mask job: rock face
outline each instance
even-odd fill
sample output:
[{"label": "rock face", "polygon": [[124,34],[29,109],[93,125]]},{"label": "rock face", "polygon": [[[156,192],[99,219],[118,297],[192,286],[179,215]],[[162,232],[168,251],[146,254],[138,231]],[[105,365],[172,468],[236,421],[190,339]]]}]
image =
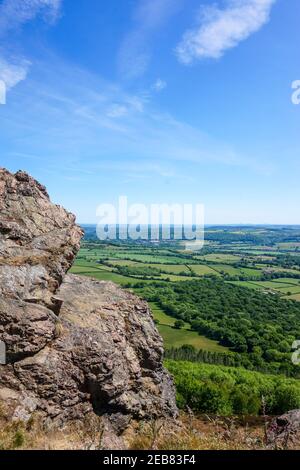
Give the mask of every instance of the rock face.
[{"label": "rock face", "polygon": [[267,431],[268,446],[278,448],[288,448],[289,442],[294,440],[296,436],[300,434],[300,410],[293,410],[273,419],[268,428]]},{"label": "rock face", "polygon": [[130,418],[167,417],[176,415],[175,395],[172,380],[162,365],[163,346],[146,303],[113,284],[67,274],[79,248],[82,231],[75,223],[75,217],[62,208],[51,203],[45,188],[24,172],[19,172],[14,175],[0,168],[0,339],[6,346],[6,365],[0,366],[0,396],[12,418],[28,420],[34,412],[39,412],[48,420],[63,424],[66,420],[79,419],[91,411],[108,417],[118,430],[123,430]]}]

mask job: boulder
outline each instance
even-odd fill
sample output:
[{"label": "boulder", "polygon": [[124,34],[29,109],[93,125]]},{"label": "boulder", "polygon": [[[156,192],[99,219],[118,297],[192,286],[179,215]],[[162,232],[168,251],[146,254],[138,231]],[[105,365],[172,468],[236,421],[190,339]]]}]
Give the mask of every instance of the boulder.
[{"label": "boulder", "polygon": [[147,304],[139,298],[110,282],[101,282],[88,278],[67,274],[79,249],[83,232],[75,221],[75,217],[60,206],[52,204],[45,188],[25,172],[19,172],[14,175],[0,168],[0,339],[6,348],[6,365],[0,365],[0,397],[11,419],[29,420],[33,413],[39,412],[45,421],[62,425],[67,421],[81,419],[90,413],[105,416],[118,432],[122,432],[131,418],[142,419],[176,416],[175,392],[172,379],[162,365],[163,345]]},{"label": "boulder", "polygon": [[267,431],[267,443],[269,447],[288,449],[290,445],[300,433],[300,410],[292,410],[280,416],[274,418],[269,425]]}]

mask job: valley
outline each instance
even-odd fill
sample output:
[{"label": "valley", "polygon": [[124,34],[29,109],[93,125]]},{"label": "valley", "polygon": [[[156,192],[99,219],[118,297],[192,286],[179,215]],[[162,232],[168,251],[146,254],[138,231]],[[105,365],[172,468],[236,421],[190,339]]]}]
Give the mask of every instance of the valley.
[{"label": "valley", "polygon": [[[245,371],[240,377],[240,387],[236,384],[232,389],[239,391],[239,400],[247,402],[246,397],[251,396],[257,405],[241,405],[240,413],[251,413],[251,406],[256,406],[254,414],[260,414],[262,410],[263,382],[271,394],[267,408],[269,413],[284,412],[290,409],[300,407],[300,367],[292,363],[292,343],[300,337],[300,227],[207,227],[205,246],[200,252],[184,251],[183,242],[173,241],[100,242],[96,238],[94,229],[90,226],[86,230],[85,239],[71,272],[101,280],[114,282],[148,301],[157,327],[164,341],[166,364],[169,369],[181,383],[184,376],[189,376],[182,388],[185,392],[178,400],[178,405],[184,407],[186,403],[194,410],[210,411],[204,397],[190,401],[188,397],[192,390],[198,390],[205,374],[205,367],[212,367],[209,380],[214,394],[223,393],[225,398],[215,402],[238,414],[238,406],[232,409],[232,394],[217,377],[230,370]],[[284,390],[281,397],[270,391],[270,384],[277,381]],[[253,383],[260,384],[254,398]],[[222,408],[218,405],[213,412],[220,413]]]}]

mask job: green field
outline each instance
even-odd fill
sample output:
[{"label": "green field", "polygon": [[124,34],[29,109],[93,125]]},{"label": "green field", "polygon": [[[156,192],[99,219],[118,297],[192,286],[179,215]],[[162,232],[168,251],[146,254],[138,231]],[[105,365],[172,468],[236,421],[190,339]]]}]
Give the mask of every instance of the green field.
[{"label": "green field", "polygon": [[300,303],[300,294],[295,294],[288,297],[288,298],[292,300],[299,301]]},{"label": "green field", "polygon": [[201,276],[209,274],[210,275],[220,275],[220,273],[211,267],[211,266],[203,264],[196,265],[196,264],[194,265],[190,265],[190,267],[193,273],[194,273],[198,276]]},{"label": "green field", "polygon": [[228,274],[234,276],[236,276],[240,274],[240,269],[234,267],[230,265],[224,264],[215,264],[214,266],[213,264],[213,269],[217,271],[218,273],[223,274],[223,273]]},{"label": "green field", "polygon": [[290,285],[291,286],[286,287],[288,286],[277,288],[277,289],[280,293],[287,294],[289,293],[296,294],[300,293],[300,286],[296,286]]},{"label": "green field", "polygon": [[262,289],[262,287],[258,285],[254,282],[248,281],[226,281],[234,285],[245,287],[252,289],[254,289],[258,290]]},{"label": "green field", "polygon": [[178,348],[184,345],[189,345],[193,346],[197,349],[203,349],[208,351],[217,352],[224,352],[225,348],[224,348],[217,343],[202,336],[199,336],[198,333],[182,329],[183,330],[176,330],[169,326],[162,325],[158,325],[158,329],[164,341],[164,345],[166,349],[171,347]]},{"label": "green field", "polygon": [[[115,244],[92,242],[84,242],[73,267],[71,273],[92,277],[98,280],[111,281],[127,288],[136,286],[137,282],[147,285],[155,280],[170,286],[175,283],[208,277],[222,279],[234,285],[262,292],[266,295],[278,294],[281,298],[300,302],[300,265],[298,271],[292,264],[297,264],[297,258],[291,263],[280,263],[280,249],[283,250],[281,256],[297,256],[289,253],[293,245],[296,250],[297,245],[283,243],[273,246],[244,243],[237,239],[234,243],[225,241],[229,237],[241,237],[245,236],[264,237],[270,236],[268,230],[256,229],[243,232],[243,229],[229,231],[220,229],[208,230],[208,236],[219,237],[221,241],[207,240],[203,252],[184,251],[182,242],[172,245],[159,246],[132,244]],[[173,327],[176,319],[167,315],[156,305],[151,304],[151,308],[155,319],[159,321],[158,328],[164,340],[166,348],[178,348],[186,344],[193,346],[198,350],[202,349],[211,352],[225,352],[227,348],[220,346],[217,342],[200,335],[196,332],[190,330],[190,324],[185,324],[184,328],[178,330]]]},{"label": "green field", "polygon": [[210,254],[201,256],[197,256],[197,260],[198,259],[202,261],[212,261],[218,263],[232,263],[237,262],[241,260],[241,256],[231,254],[213,253],[214,254]]},{"label": "green field", "polygon": [[137,281],[135,279],[126,277],[110,271],[103,269],[96,269],[92,267],[88,269],[88,268],[84,269],[83,267],[79,267],[75,265],[71,268],[70,273],[74,274],[78,274],[93,278],[99,280],[107,281],[111,281],[121,285],[133,284]]},{"label": "green field", "polygon": [[158,269],[167,272],[165,273],[176,274],[187,273],[187,275],[190,271],[189,269],[186,265],[178,264],[180,265],[168,264],[149,264],[149,266],[154,267]]},{"label": "green field", "polygon": [[199,335],[198,333],[191,331],[189,324],[185,323],[184,328],[177,330],[173,328],[176,320],[172,317],[166,315],[163,311],[157,304],[151,302],[149,303],[154,319],[159,321],[158,329],[164,340],[164,344],[166,349],[173,347],[178,348],[184,345],[189,345],[193,346],[197,349],[202,349],[214,352],[226,352],[227,348],[221,346],[216,342]]},{"label": "green field", "polygon": [[[276,265],[276,256],[280,251],[266,245],[244,245],[239,242],[230,245],[226,244],[219,245],[209,240],[205,245],[210,247],[210,253],[185,252],[180,243],[177,249],[165,247],[134,246],[90,243],[83,245],[71,272],[93,277],[102,280],[109,280],[123,285],[132,285],[138,280],[146,284],[151,278],[167,282],[177,282],[199,277],[212,276],[224,277],[226,281],[255,290],[260,289],[265,293],[272,293],[276,292],[283,297],[299,301],[300,285],[300,279],[287,278],[283,276],[276,279],[263,279],[268,272],[288,273],[294,276],[300,276],[300,270],[293,269]],[[268,231],[257,229],[246,233],[257,234],[265,237]],[[155,274],[141,274],[143,267],[154,268]],[[127,268],[136,269],[136,273],[128,273],[118,272],[118,268]],[[236,236],[243,236],[243,230],[233,230],[232,234]],[[209,234],[218,233],[222,236],[222,228],[214,231],[210,229]],[[240,265],[242,258],[245,265]],[[287,249],[285,243],[282,248]],[[225,254],[221,250],[226,250]]]},{"label": "green field", "polygon": [[[163,339],[166,355],[190,345],[205,362],[221,364],[240,366],[250,362],[256,368],[256,358],[238,355],[228,342],[224,341],[217,335],[211,335],[211,325],[207,331],[195,328],[194,322],[187,323],[180,329],[173,328],[177,317],[190,321],[187,312],[197,309],[201,314],[207,306],[206,295],[198,305],[191,305],[192,298],[198,290],[197,283],[192,291],[185,293],[184,287],[182,301],[178,304],[179,316],[174,309],[174,303],[168,294],[179,282],[177,290],[189,282],[212,282],[217,290],[217,280],[226,280],[225,285],[231,284],[249,290],[249,296],[244,299],[251,298],[251,293],[270,297],[269,302],[287,300],[286,313],[293,308],[293,303],[300,302],[300,267],[298,253],[290,251],[290,247],[282,244],[282,252],[273,246],[243,243],[239,241],[224,243],[221,238],[244,236],[243,230],[223,233],[222,229],[208,233],[220,237],[221,241],[208,240],[202,252],[184,251],[182,243],[151,246],[146,244],[131,244],[123,243],[118,245],[84,242],[72,269],[72,273],[91,277],[98,280],[111,281],[131,290],[136,294],[150,300],[150,306],[159,331]],[[225,333],[234,329],[233,317],[239,298],[234,301],[229,298],[217,308],[218,296],[211,299],[213,307],[209,315],[216,315],[215,319],[216,323],[225,308],[228,313],[228,320],[224,321]],[[274,341],[268,351],[268,365],[262,365],[257,358],[257,366],[276,372],[282,359],[286,346],[285,341]],[[165,310],[159,307],[155,298],[152,303],[147,293],[158,280],[161,288],[166,289],[166,294],[169,304],[160,303]],[[234,334],[230,341],[236,341],[236,335],[240,334],[247,341],[246,319],[241,318],[240,327]],[[276,319],[274,327],[266,323],[268,334],[280,334],[276,327]],[[260,311],[255,302],[252,312]],[[261,308],[261,315],[267,316],[267,303],[266,312]],[[259,236],[266,236],[265,231],[258,231]],[[287,330],[287,344],[292,341]],[[229,309],[227,303],[233,302]],[[262,298],[259,303],[265,305]],[[263,341],[269,341],[267,335]],[[262,340],[261,333],[257,339]],[[243,310],[243,305],[238,309]]]}]

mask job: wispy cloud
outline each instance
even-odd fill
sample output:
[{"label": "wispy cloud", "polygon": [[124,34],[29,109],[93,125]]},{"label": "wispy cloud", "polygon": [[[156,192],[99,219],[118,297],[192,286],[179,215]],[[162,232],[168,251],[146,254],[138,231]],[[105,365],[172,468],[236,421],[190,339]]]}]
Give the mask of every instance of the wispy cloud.
[{"label": "wispy cloud", "polygon": [[176,50],[179,61],[185,64],[189,64],[198,59],[209,58],[220,58],[225,52],[225,51],[234,47],[254,33],[261,29],[261,27],[269,21],[271,9],[276,0],[227,0],[225,8],[220,8],[215,5],[211,6],[203,6],[200,12],[200,22],[198,26],[186,32]]},{"label": "wispy cloud", "polygon": [[0,34],[1,36],[13,29],[20,27],[25,23],[35,18],[39,14],[43,14],[46,20],[52,22],[56,20],[59,14],[62,0],[3,0],[0,6]]},{"label": "wispy cloud", "polygon": [[144,107],[150,98],[150,95],[147,93],[141,93],[137,95],[130,95],[123,93],[119,90],[114,90],[116,91],[115,96],[121,96],[121,102],[117,103],[110,103],[105,114],[108,118],[117,119],[123,117],[127,115],[131,115],[135,113],[141,113],[144,111]]},{"label": "wispy cloud", "polygon": [[122,117],[126,115],[128,111],[127,107],[124,105],[116,104],[112,104],[107,111],[106,115],[110,118],[118,118]]},{"label": "wispy cloud", "polygon": [[[26,22],[33,20],[38,14],[43,15],[45,21],[52,23],[58,18],[62,0],[4,0],[0,5],[0,37],[5,39],[6,45],[10,44],[10,33],[21,28]],[[8,53],[9,47],[7,47],[4,54],[3,47],[0,50],[0,78],[6,85],[8,91],[26,78],[31,64],[30,61],[22,57],[13,56]]]},{"label": "wispy cloud", "polygon": [[143,161],[139,160],[128,160],[124,161],[120,160],[112,161],[107,161],[103,160],[95,164],[93,168],[94,171],[99,171],[101,170],[117,172],[127,176],[133,179],[138,178],[145,178],[149,177],[151,178],[155,175],[168,178],[177,176],[173,168],[168,164],[160,162]]},{"label": "wispy cloud", "polygon": [[147,69],[151,59],[153,44],[153,37],[166,23],[171,17],[179,11],[182,4],[182,0],[138,0],[137,6],[134,11],[133,16],[133,22],[131,30],[125,36],[121,45],[118,56],[118,64],[121,75],[128,79],[134,79],[144,74]]},{"label": "wispy cloud", "polygon": [[153,83],[152,89],[157,92],[161,92],[163,90],[167,87],[167,83],[163,80],[159,78],[158,78],[154,84]]},{"label": "wispy cloud", "polygon": [[26,60],[18,60],[17,63],[9,62],[4,59],[0,57],[0,79],[4,82],[6,86],[6,90],[8,91],[26,78],[30,64],[30,62]]},{"label": "wispy cloud", "polygon": [[154,108],[149,96],[146,100],[144,95],[128,94],[118,86],[103,80],[75,67],[64,64],[52,57],[51,68],[45,63],[35,65],[35,81],[32,77],[25,82],[18,92],[18,100],[5,107],[2,111],[3,116],[1,145],[5,135],[18,136],[11,142],[11,151],[15,154],[37,155],[45,159],[45,165],[61,165],[62,156],[65,164],[72,163],[81,171],[85,169],[94,168],[101,162],[114,161],[135,162],[129,170],[132,175],[135,167],[140,165],[147,172],[151,171],[162,176],[171,175],[170,167],[177,167],[181,161],[183,169],[186,165],[200,165],[213,162],[228,166],[246,167],[260,172],[263,164],[241,155],[229,144],[219,141],[198,129]]}]

